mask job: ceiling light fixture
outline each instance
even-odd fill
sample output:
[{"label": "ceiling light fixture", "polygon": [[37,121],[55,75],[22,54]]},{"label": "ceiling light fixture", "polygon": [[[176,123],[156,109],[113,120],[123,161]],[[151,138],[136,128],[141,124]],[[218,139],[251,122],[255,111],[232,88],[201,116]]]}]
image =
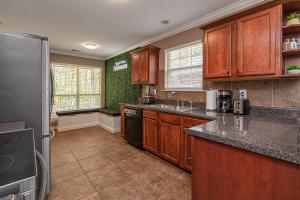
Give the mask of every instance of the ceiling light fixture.
[{"label": "ceiling light fixture", "polygon": [[96,49],[97,47],[97,45],[95,44],[90,43],[86,43],[82,45],[84,46],[84,47],[88,49]]},{"label": "ceiling light fixture", "polygon": [[72,52],[79,53],[82,51],[76,49],[72,49]]}]

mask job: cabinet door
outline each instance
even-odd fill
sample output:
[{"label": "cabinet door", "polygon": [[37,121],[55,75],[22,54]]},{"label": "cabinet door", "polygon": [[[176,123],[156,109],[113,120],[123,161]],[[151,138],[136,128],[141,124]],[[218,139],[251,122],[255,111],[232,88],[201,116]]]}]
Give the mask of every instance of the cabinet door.
[{"label": "cabinet door", "polygon": [[140,76],[140,82],[144,83],[149,81],[149,69],[148,54],[148,50],[144,50],[139,53],[140,55],[140,65],[141,69]]},{"label": "cabinet door", "polygon": [[[280,30],[275,27],[277,22],[276,17],[277,16],[275,7],[270,9],[264,10],[251,15],[246,16],[237,20],[237,76],[265,75],[270,75],[275,74],[276,70],[276,33]],[[278,37],[278,42],[280,41]]]},{"label": "cabinet door", "polygon": [[120,110],[121,114],[121,132],[120,133],[121,137],[123,137],[124,139],[125,135],[125,119],[124,106],[121,106]]},{"label": "cabinet door", "polygon": [[186,129],[188,128],[184,128],[182,140],[183,144],[182,148],[184,148],[183,152],[182,167],[188,171],[191,172],[192,170],[192,152],[191,150],[192,136],[186,132]]},{"label": "cabinet door", "polygon": [[183,126],[181,142],[182,142],[181,151],[182,152],[181,157],[182,155],[181,162],[181,167],[190,172],[192,171],[192,149],[191,151],[192,136],[186,132],[187,129],[198,125],[204,124],[208,122],[208,120],[204,119],[193,118],[189,117],[182,117],[182,122]]},{"label": "cabinet door", "polygon": [[231,23],[227,23],[222,25],[205,30],[204,35],[205,35],[204,48],[204,78],[222,78],[231,76],[231,51],[232,53],[231,42],[232,32],[231,27]]},{"label": "cabinet door", "polygon": [[138,54],[132,54],[132,70],[131,68],[132,83],[139,83],[140,79],[141,66],[140,63],[141,63],[140,60],[140,55]]},{"label": "cabinet door", "polygon": [[159,148],[158,139],[158,121],[146,118],[144,118],[143,121],[143,145],[144,149],[155,154],[157,154],[159,153],[158,148]]},{"label": "cabinet door", "polygon": [[159,131],[159,136],[160,146],[159,148],[161,157],[171,162],[176,165],[180,166],[180,135],[181,131],[180,130],[180,126],[161,122],[160,124]]}]

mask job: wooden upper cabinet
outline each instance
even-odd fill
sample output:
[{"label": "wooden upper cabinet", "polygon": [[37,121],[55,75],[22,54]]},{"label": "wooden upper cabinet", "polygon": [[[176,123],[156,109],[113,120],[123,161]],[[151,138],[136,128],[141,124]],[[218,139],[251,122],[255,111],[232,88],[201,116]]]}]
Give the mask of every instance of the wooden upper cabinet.
[{"label": "wooden upper cabinet", "polygon": [[252,77],[274,77],[282,75],[281,40],[281,35],[282,5],[278,5],[273,7],[265,8],[255,9],[241,13],[224,20],[221,22],[215,22],[214,25],[209,25],[203,28],[204,32],[204,79],[234,79],[248,79]]},{"label": "wooden upper cabinet", "polygon": [[131,75],[133,84],[134,83],[136,83],[140,81],[141,66],[140,63],[140,55],[138,54],[133,54],[131,55],[132,63],[132,67],[131,71],[132,69]]},{"label": "wooden upper cabinet", "polygon": [[166,123],[162,122],[160,122],[159,127],[159,140],[160,144],[159,148],[161,157],[174,164],[178,166],[180,166],[180,154],[181,144],[180,140],[181,130],[180,126]]},{"label": "wooden upper cabinet", "polygon": [[274,75],[276,72],[276,65],[279,64],[276,60],[278,57],[276,49],[276,43],[280,42],[280,38],[276,38],[277,34],[281,29],[277,26],[278,18],[276,12],[276,7],[268,9],[240,18],[236,20],[237,26],[237,76],[243,76],[266,75]]},{"label": "wooden upper cabinet", "polygon": [[132,83],[135,84],[157,84],[158,82],[159,59],[159,48],[151,46],[147,46],[147,47],[131,52],[132,66]]},{"label": "wooden upper cabinet", "polygon": [[148,56],[148,50],[145,50],[140,52],[140,63],[141,69],[140,78],[140,82],[145,83],[147,83],[149,80],[149,66],[148,59],[149,61]]},{"label": "wooden upper cabinet", "polygon": [[231,24],[230,22],[205,30],[204,33],[205,38],[204,43],[204,78],[222,78],[231,76],[231,53],[232,49],[231,46],[232,35]]}]

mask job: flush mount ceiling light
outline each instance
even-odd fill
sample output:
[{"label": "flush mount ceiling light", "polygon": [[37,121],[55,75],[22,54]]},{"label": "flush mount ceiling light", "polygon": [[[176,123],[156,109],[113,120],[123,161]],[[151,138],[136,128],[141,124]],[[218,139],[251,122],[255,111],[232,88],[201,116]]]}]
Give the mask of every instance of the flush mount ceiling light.
[{"label": "flush mount ceiling light", "polygon": [[86,43],[82,45],[84,46],[84,47],[88,49],[96,49],[97,47],[97,45],[95,44],[90,43]]}]

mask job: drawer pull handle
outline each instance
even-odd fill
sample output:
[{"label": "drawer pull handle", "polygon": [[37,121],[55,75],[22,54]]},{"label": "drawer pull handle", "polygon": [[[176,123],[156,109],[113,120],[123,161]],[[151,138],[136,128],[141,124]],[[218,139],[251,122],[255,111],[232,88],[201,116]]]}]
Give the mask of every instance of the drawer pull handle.
[{"label": "drawer pull handle", "polygon": [[186,158],[188,159],[186,160],[192,160],[192,157],[190,156]]}]

